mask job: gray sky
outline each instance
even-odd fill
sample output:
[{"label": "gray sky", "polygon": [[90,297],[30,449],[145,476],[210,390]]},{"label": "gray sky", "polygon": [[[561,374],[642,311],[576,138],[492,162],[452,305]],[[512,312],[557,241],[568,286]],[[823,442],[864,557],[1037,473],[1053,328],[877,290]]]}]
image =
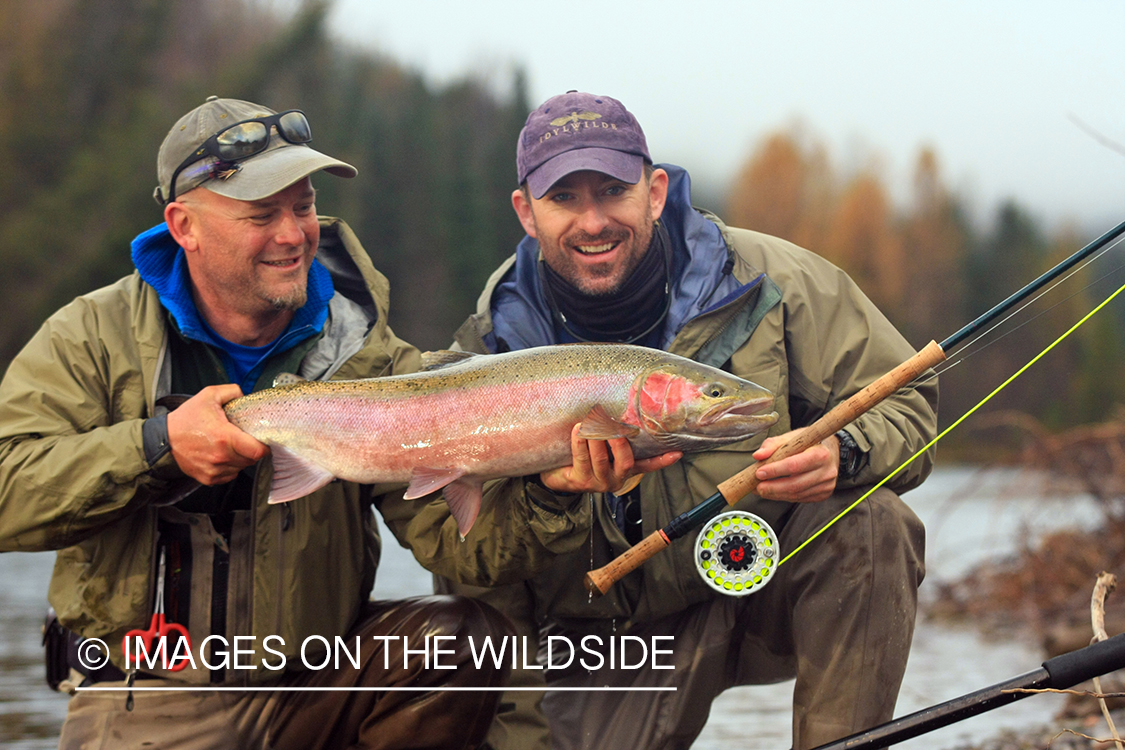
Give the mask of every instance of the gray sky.
[{"label": "gray sky", "polygon": [[506,92],[516,63],[527,70],[533,104],[570,88],[617,97],[640,119],[655,160],[681,164],[700,179],[725,186],[765,134],[797,122],[829,147],[833,165],[846,170],[878,158],[885,181],[903,196],[920,146],[936,148],[946,182],[990,216],[998,201],[1011,196],[1051,228],[1070,220],[1097,234],[1125,220],[1125,155],[1102,144],[1071,119],[1077,118],[1125,150],[1125,1],[1079,2],[759,2],[755,0],[618,0],[614,2],[535,0],[476,2],[337,0],[329,23],[344,38],[379,50],[437,84],[481,73]]}]

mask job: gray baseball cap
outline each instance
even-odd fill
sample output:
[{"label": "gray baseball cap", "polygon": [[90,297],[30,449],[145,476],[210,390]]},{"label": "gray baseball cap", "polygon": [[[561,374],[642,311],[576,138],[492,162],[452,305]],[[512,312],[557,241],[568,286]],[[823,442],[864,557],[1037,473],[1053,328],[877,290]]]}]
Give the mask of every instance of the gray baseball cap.
[{"label": "gray baseball cap", "polygon": [[644,134],[636,118],[617,100],[610,97],[572,91],[549,99],[529,115],[519,137],[517,148],[517,174],[519,185],[526,181],[533,198],[541,198],[552,185],[566,175],[576,171],[589,170],[601,172],[633,185],[640,181],[645,163],[652,164]]},{"label": "gray baseball cap", "polygon": [[178,197],[205,183],[212,192],[235,199],[250,201],[263,199],[322,169],[339,177],[353,178],[358,172],[353,166],[314,150],[305,143],[292,144],[271,129],[268,146],[262,151],[230,163],[222,163],[217,156],[206,156],[198,161],[184,166],[176,177],[175,192],[171,190],[171,181],[177,169],[212,136],[238,123],[277,114],[267,107],[241,100],[212,97],[182,117],[171,129],[161,145],[158,155],[157,168],[159,185],[154,192],[154,199],[163,206],[171,195]]}]

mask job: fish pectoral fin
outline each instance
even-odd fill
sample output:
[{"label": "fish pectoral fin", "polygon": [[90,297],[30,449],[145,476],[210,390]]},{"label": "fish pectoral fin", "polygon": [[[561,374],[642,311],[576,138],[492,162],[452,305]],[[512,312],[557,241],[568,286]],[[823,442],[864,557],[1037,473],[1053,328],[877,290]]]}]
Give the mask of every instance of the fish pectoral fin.
[{"label": "fish pectoral fin", "polygon": [[269,504],[275,504],[285,502],[308,495],[333,481],[335,476],[318,465],[298,455],[281,445],[271,444],[273,475],[269,498]]},{"label": "fish pectoral fin", "polygon": [[642,474],[638,474],[628,478],[620,488],[613,493],[619,497],[627,494],[639,485],[644,475]]},{"label": "fish pectoral fin", "polygon": [[465,473],[464,469],[454,468],[437,469],[428,467],[415,467],[412,472],[412,476],[404,498],[413,499],[438,491],[461,478]]},{"label": "fish pectoral fin", "polygon": [[283,372],[285,373],[280,373],[273,379],[272,387],[276,387],[288,385],[292,385],[300,383],[307,382],[307,379],[299,375],[293,373]]},{"label": "fish pectoral fin", "polygon": [[582,421],[579,431],[579,436],[585,439],[591,439],[606,440],[616,438],[632,438],[637,436],[640,431],[638,427],[621,422],[611,417],[601,405],[595,405]]},{"label": "fish pectoral fin", "polygon": [[446,486],[443,491],[443,495],[457,524],[459,533],[462,539],[469,533],[479,513],[482,502],[482,480],[471,477],[467,477],[458,480]]},{"label": "fish pectoral fin", "polygon": [[462,362],[473,357],[480,356],[472,352],[447,350],[440,350],[436,351],[428,351],[421,354],[422,362],[421,371],[429,371],[439,369]]}]

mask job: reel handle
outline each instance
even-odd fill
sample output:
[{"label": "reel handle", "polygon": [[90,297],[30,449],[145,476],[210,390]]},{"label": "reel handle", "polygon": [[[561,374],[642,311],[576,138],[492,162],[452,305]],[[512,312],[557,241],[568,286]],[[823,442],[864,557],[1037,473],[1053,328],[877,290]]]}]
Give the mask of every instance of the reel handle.
[{"label": "reel handle", "polygon": [[[673,520],[666,528],[656,531],[603,567],[586,573],[584,586],[594,595],[604,595],[611,586],[692,528],[698,527],[723,508],[722,499],[727,506],[733,505],[748,494],[755,491],[759,483],[754,473],[759,464],[754,463],[718,485],[718,492],[702,504]],[[777,449],[764,463],[770,463],[799,453],[824,440],[946,358],[942,348],[932,341],[915,355],[839,404],[811,425],[797,432],[791,440]]]}]

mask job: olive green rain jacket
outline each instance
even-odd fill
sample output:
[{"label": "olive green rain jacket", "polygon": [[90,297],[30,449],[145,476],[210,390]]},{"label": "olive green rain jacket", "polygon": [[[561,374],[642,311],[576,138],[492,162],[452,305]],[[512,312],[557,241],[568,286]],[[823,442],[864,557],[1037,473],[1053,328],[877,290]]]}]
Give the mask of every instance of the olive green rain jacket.
[{"label": "olive green rain jacket", "polygon": [[[584,505],[565,510],[549,492],[519,480],[499,480],[486,485],[482,512],[467,540],[461,541],[443,500],[431,496],[408,502],[390,488],[334,482],[304,498],[276,506],[266,503],[272,470],[268,457],[257,466],[253,508],[237,512],[229,537],[216,531],[208,514],[185,513],[169,502],[186,482],[169,453],[150,468],[142,445],[142,424],[172,383],[168,351],[171,324],[155,290],[135,274],[77,299],[49,318],[10,366],[0,386],[0,551],[59,550],[48,596],[63,625],[83,636],[100,638],[109,645],[115,665],[124,668],[120,645],[127,630],[148,628],[153,611],[158,523],[184,524],[190,530],[191,566],[188,627],[198,668],[175,673],[144,667],[144,671],[197,683],[214,680],[198,656],[203,638],[216,633],[245,651],[237,662],[252,669],[225,668],[220,679],[226,682],[257,682],[275,677],[281,653],[291,668],[299,665],[302,642],[314,635],[331,641],[351,628],[373,585],[381,546],[371,505],[376,504],[395,535],[428,568],[451,578],[482,585],[516,581],[585,541],[590,517]],[[416,349],[395,336],[387,323],[389,288],[350,229],[339,219],[323,218],[318,258],[332,273],[335,291],[325,329],[297,365],[299,374],[316,379],[364,378],[414,371],[421,360]],[[226,598],[213,596],[211,574],[214,556],[230,552]],[[223,656],[214,650],[207,659],[216,666]]]},{"label": "olive green rain jacket", "polygon": [[[781,239],[751,231],[726,227],[716,216],[700,212],[719,227],[734,277],[749,289],[724,304],[687,321],[667,350],[722,368],[772,390],[780,419],[772,428],[745,441],[701,453],[689,454],[668,468],[645,476],[641,483],[642,533],[645,538],[714,493],[718,484],[755,462],[751,455],[769,435],[777,435],[811,423],[840,402],[914,355],[915,351],[845,273],[821,257]],[[656,620],[718,595],[696,573],[692,544],[673,544],[599,597],[591,599],[582,582],[587,571],[602,566],[631,546],[611,516],[608,505],[597,497],[592,503],[596,517],[591,541],[521,587],[511,587],[510,595],[534,600],[502,608],[508,613],[533,610],[538,620],[551,619],[578,632],[610,632],[615,625]],[[937,385],[933,380],[892,395],[846,428],[870,459],[856,477],[839,483],[840,488],[876,484],[936,435]],[[469,351],[483,351],[490,332],[497,285],[513,279],[514,255],[493,274],[480,298],[477,311],[456,334],[457,345]],[[748,496],[734,507],[757,514],[779,529],[793,504]],[[921,483],[934,467],[932,449],[887,483],[899,495]],[[530,293],[515,294],[523,299],[534,299]]]}]

